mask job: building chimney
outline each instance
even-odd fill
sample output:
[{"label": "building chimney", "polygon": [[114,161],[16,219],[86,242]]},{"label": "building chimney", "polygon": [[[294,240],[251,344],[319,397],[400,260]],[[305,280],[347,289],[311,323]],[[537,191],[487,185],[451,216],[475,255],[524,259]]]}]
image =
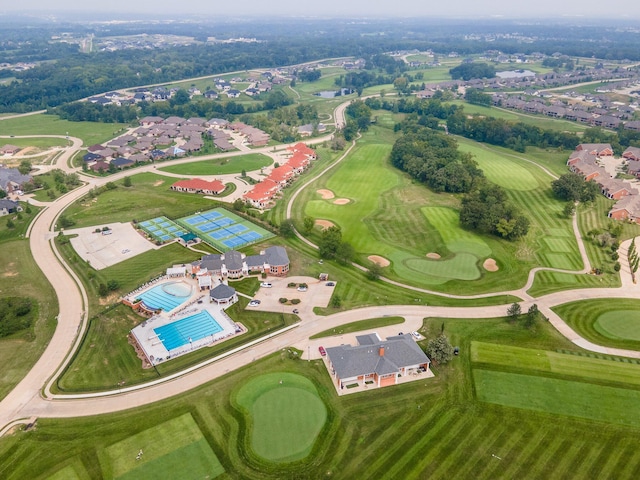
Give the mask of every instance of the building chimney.
[{"label": "building chimney", "polygon": [[382,347],[379,347],[379,356],[382,357],[384,356],[385,351],[384,346],[380,346]]}]

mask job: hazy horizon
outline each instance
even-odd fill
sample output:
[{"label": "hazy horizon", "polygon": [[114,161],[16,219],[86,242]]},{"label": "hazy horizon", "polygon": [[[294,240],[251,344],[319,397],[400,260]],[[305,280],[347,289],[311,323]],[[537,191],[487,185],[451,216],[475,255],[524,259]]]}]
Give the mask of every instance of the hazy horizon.
[{"label": "hazy horizon", "polygon": [[331,17],[347,16],[352,17],[410,17],[438,17],[492,19],[555,18],[559,20],[565,18],[640,20],[640,4],[626,0],[610,0],[605,6],[599,3],[589,4],[581,0],[541,0],[524,4],[520,2],[501,0],[486,0],[482,2],[463,0],[449,4],[430,5],[416,0],[405,0],[398,3],[383,2],[374,4],[367,0],[353,0],[349,2],[334,0],[310,4],[292,0],[272,0],[268,2],[253,0],[246,0],[242,2],[221,2],[214,4],[209,0],[193,0],[187,3],[163,0],[141,0],[134,2],[123,0],[112,0],[106,3],[88,5],[86,1],[72,0],[58,0],[53,8],[50,0],[24,0],[13,4],[3,5],[0,9],[0,14],[10,14],[21,13],[40,16],[49,15],[63,17],[67,14],[109,14],[122,18],[128,14],[137,15],[144,14],[154,18],[178,15],[175,20],[180,20],[179,15],[211,17],[265,16],[278,17],[286,16]]}]

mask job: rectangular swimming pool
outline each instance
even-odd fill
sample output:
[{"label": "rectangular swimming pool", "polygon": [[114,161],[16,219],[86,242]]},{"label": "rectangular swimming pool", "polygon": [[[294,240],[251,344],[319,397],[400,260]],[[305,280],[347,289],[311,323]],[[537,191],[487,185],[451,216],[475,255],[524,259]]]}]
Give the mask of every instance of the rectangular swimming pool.
[{"label": "rectangular swimming pool", "polygon": [[169,324],[153,329],[167,350],[170,351],[190,343],[218,333],[223,329],[211,315],[208,311],[203,311]]}]

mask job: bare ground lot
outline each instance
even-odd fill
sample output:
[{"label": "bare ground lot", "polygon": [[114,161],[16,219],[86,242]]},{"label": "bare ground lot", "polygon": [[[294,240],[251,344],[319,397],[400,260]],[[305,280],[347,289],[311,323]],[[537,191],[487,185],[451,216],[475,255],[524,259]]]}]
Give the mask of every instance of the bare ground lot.
[{"label": "bare ground lot", "polygon": [[[105,225],[66,230],[65,235],[78,235],[71,239],[71,244],[82,259],[86,261],[97,270],[106,268],[150,250],[160,248],[139,234],[130,223],[113,223]],[[110,228],[112,233],[107,235],[94,232],[97,228],[101,229],[106,226]]]}]

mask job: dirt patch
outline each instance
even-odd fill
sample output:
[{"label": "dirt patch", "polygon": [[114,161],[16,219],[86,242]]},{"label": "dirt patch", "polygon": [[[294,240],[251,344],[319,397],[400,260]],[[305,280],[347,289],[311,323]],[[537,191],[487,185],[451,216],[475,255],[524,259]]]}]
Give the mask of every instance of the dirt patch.
[{"label": "dirt patch", "polygon": [[164,184],[164,180],[159,180],[155,182],[154,182],[153,186],[156,187],[160,186],[160,185]]},{"label": "dirt patch", "polygon": [[427,253],[426,256],[427,258],[436,260],[441,258],[441,255],[437,253],[433,252],[429,252],[431,253]]},{"label": "dirt patch", "polygon": [[498,271],[499,268],[495,260],[491,258],[489,258],[484,261],[483,266],[484,269],[490,272],[493,272]]},{"label": "dirt patch", "polygon": [[330,190],[325,189],[316,190],[318,191],[316,192],[322,196],[322,199],[331,199],[335,197],[334,193]]},{"label": "dirt patch", "polygon": [[369,258],[368,259],[373,262],[377,264],[381,267],[386,267],[390,265],[390,261],[383,257],[376,255],[372,255],[367,257]]},{"label": "dirt patch", "polygon": [[331,227],[335,226],[335,224],[327,220],[317,220],[316,219],[315,224],[321,227],[323,231]]},{"label": "dirt patch", "polygon": [[18,157],[23,156],[29,154],[35,154],[41,152],[38,148],[30,146],[31,147],[26,147],[19,151],[15,156]]},{"label": "dirt patch", "polygon": [[333,203],[337,205],[345,205],[351,202],[349,201],[351,200],[344,198],[335,199]]}]

